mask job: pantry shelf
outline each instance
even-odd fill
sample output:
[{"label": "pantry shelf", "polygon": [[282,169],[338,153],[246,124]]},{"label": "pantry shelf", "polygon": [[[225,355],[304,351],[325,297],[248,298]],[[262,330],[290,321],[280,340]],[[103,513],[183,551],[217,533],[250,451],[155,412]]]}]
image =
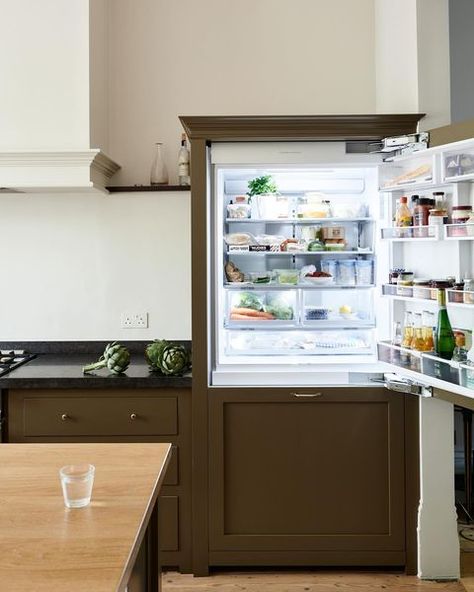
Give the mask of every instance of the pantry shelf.
[{"label": "pantry shelf", "polygon": [[250,251],[238,250],[236,251],[227,251],[227,255],[234,257],[235,256],[257,256],[261,255],[276,256],[293,256],[298,257],[303,256],[320,256],[353,255],[374,255],[374,250],[360,251],[308,251],[292,252],[270,251]]},{"label": "pantry shelf", "polygon": [[260,284],[241,282],[243,283],[234,283],[224,284],[224,288],[228,290],[244,291],[253,290],[301,290],[318,290],[316,291],[325,290],[369,290],[374,288],[375,284],[365,285],[349,285],[327,284],[308,284],[304,283],[294,284]]}]

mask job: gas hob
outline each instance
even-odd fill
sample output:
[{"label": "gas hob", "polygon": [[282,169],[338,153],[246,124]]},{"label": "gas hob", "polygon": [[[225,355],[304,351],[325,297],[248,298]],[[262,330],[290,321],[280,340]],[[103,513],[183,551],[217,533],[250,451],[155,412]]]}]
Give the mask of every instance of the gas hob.
[{"label": "gas hob", "polygon": [[0,350],[0,377],[8,373],[23,364],[35,358],[35,355],[28,353],[23,350],[12,350],[10,351]]}]

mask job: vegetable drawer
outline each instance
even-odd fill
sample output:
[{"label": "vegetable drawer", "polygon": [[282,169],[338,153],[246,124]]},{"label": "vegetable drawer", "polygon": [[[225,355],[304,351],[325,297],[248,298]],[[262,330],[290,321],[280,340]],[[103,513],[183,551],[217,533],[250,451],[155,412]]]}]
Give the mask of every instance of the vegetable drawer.
[{"label": "vegetable drawer", "polygon": [[70,395],[66,397],[25,398],[23,402],[24,433],[26,437],[45,436],[125,436],[176,435],[178,430],[177,409],[177,399],[173,397],[139,397],[133,396],[114,399],[98,396],[93,398]]}]

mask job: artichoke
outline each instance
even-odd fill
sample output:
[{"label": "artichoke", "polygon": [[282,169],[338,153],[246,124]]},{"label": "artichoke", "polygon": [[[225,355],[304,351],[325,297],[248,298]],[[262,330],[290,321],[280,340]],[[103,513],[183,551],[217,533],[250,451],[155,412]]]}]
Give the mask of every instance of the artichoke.
[{"label": "artichoke", "polygon": [[117,375],[125,372],[129,366],[130,360],[130,354],[127,348],[116,342],[108,344],[105,349],[104,352],[97,362],[87,365],[82,368],[82,373],[87,373],[100,368],[107,367],[110,372]]},{"label": "artichoke", "polygon": [[154,340],[152,343],[148,344],[145,350],[145,357],[149,365],[152,370],[160,370],[159,364],[161,353],[164,348],[169,342],[165,340]]},{"label": "artichoke", "polygon": [[183,345],[162,340],[156,340],[147,346],[145,354],[147,360],[150,365],[152,371],[157,371],[167,375],[181,375],[191,368],[191,358],[190,353]]}]

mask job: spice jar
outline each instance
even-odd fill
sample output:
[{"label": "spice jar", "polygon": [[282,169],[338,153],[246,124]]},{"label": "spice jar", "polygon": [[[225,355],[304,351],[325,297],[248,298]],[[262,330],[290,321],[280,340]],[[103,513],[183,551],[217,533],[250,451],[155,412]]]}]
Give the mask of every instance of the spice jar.
[{"label": "spice jar", "polygon": [[411,297],[413,294],[413,280],[414,272],[409,272],[404,271],[400,273],[397,282],[397,295],[402,296],[406,296]]},{"label": "spice jar", "polygon": [[442,226],[445,222],[445,211],[441,209],[429,209],[428,225],[433,226]]},{"label": "spice jar", "polygon": [[464,285],[463,302],[467,304],[474,304],[474,280],[470,278],[465,278],[464,281]]},{"label": "spice jar", "polygon": [[462,303],[464,300],[464,283],[462,282],[458,282],[453,285],[452,289],[453,291],[448,295],[448,299],[452,302],[458,303]]},{"label": "spice jar", "polygon": [[[413,227],[421,226],[423,227],[428,226],[429,222],[429,218],[430,212],[434,205],[433,200],[426,198],[418,198],[417,202],[414,208],[413,221]],[[414,228],[413,235],[420,238],[428,236],[428,228]]]},{"label": "spice jar", "polygon": [[421,298],[430,299],[430,279],[417,279],[413,281],[413,298]]},{"label": "spice jar", "polygon": [[397,284],[398,278],[400,273],[405,271],[406,270],[399,268],[394,269],[390,270],[389,275],[389,283],[392,284]]},{"label": "spice jar", "polygon": [[437,300],[438,296],[438,291],[441,290],[451,289],[453,285],[453,282],[449,280],[444,279],[442,280],[431,280],[431,299],[433,300]]}]

